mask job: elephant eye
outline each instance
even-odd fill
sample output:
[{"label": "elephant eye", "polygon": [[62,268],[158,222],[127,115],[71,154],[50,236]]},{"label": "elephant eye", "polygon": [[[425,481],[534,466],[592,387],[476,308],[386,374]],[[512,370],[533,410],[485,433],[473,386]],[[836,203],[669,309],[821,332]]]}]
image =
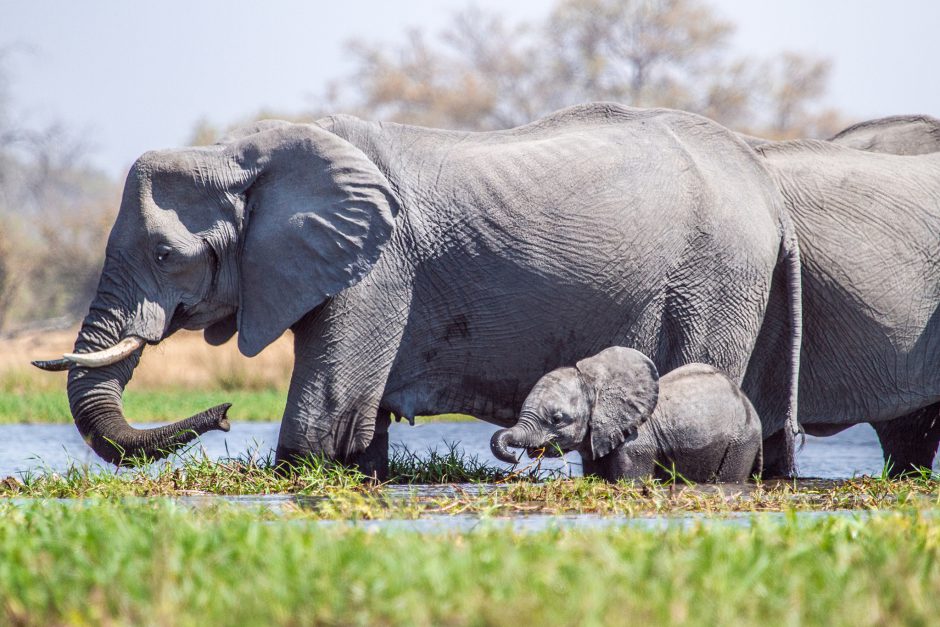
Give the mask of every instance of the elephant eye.
[{"label": "elephant eye", "polygon": [[552,416],[553,422],[557,424],[558,423],[564,422],[566,420],[566,416],[563,412],[559,411],[556,411]]},{"label": "elephant eye", "polygon": [[169,245],[165,244],[159,244],[156,248],[154,254],[155,260],[159,263],[163,263],[170,255],[172,251]]}]

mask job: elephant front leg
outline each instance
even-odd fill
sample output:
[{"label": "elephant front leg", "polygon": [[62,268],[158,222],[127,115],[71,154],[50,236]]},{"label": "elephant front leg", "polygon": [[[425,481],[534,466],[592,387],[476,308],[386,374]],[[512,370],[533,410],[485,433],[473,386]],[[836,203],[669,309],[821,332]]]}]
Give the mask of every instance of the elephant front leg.
[{"label": "elephant front leg", "polygon": [[885,463],[890,465],[890,475],[895,477],[922,468],[931,468],[940,442],[940,403],[936,403],[892,420],[872,423],[882,446]]},{"label": "elephant front leg", "polygon": [[612,483],[622,480],[632,480],[653,477],[656,467],[653,455],[631,452],[628,447],[621,445],[606,456],[595,459],[590,459],[582,453],[582,472],[584,476],[601,478]]},{"label": "elephant front leg", "polygon": [[606,479],[606,464],[604,464],[603,460],[597,460],[591,459],[584,455],[582,455],[582,473],[584,477],[593,477]]},{"label": "elephant front leg", "polygon": [[388,429],[390,418],[382,399],[397,351],[402,325],[385,319],[357,300],[352,306],[341,295],[321,312],[312,312],[294,326],[295,364],[278,441],[277,460],[286,462],[310,456],[316,456],[346,464],[359,466],[368,475],[384,480],[388,472]]}]

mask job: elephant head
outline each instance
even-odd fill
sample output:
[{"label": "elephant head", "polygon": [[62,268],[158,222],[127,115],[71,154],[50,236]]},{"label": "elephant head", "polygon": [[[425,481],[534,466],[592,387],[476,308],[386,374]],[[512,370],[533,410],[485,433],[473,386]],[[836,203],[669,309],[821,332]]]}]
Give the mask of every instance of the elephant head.
[{"label": "elephant head", "polygon": [[497,458],[513,464],[519,460],[508,448],[525,448],[531,451],[549,446],[565,451],[577,450],[590,459],[604,457],[617,447],[651,415],[657,403],[659,387],[657,368],[646,356],[636,350],[620,347],[611,347],[594,356],[579,361],[576,366],[557,369],[542,377],[527,396],[516,425],[496,432],[491,439],[491,449]]},{"label": "elephant head", "polygon": [[[181,328],[203,330],[208,343],[221,344],[238,332],[238,349],[247,356],[254,356],[307,313],[340,291],[358,282],[375,264],[392,233],[398,205],[384,175],[359,149],[317,125],[277,124],[259,126],[215,146],[146,153],[132,166],[126,181],[119,213],[110,235],[98,291],[66,363],[71,362],[68,385],[70,407],[80,432],[99,455],[115,464],[135,454],[156,458],[210,429],[227,430],[226,405],[156,430],[138,430],[129,426],[123,414],[121,397],[145,344],[154,344]],[[40,364],[51,368],[63,361]]]}]

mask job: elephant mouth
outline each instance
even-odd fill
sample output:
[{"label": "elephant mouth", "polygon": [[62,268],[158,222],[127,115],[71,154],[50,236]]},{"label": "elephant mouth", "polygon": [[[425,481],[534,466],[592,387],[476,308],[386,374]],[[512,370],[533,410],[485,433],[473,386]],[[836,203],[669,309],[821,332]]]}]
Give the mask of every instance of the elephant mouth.
[{"label": "elephant mouth", "polygon": [[[236,307],[208,302],[189,306],[182,303],[176,307],[167,327],[164,338],[182,329],[193,330],[203,329],[235,313]],[[212,311],[205,311],[207,304]]]},{"label": "elephant mouth", "polygon": [[184,304],[180,303],[175,309],[170,319],[164,334],[164,338],[186,327],[190,322],[192,318],[192,313]]},{"label": "elephant mouth", "polygon": [[213,317],[209,311],[205,311],[211,305],[207,302],[188,305],[184,303],[179,304],[175,309],[168,328],[168,333],[182,329],[202,328],[198,325],[206,325],[211,323]]},{"label": "elephant mouth", "polygon": [[557,445],[550,445],[540,447],[532,447],[525,449],[530,459],[549,458],[557,458],[562,456],[566,453],[560,449]]}]

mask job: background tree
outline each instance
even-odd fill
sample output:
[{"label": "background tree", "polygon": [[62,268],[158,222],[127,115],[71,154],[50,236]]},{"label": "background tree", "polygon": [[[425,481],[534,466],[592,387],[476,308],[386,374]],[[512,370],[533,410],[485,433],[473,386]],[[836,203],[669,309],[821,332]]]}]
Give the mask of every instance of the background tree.
[{"label": "background tree", "polygon": [[822,108],[814,105],[820,101],[825,94],[832,62],[792,52],[787,52],[764,64],[762,75],[764,79],[762,92],[768,95],[766,130],[767,136],[782,137],[810,136],[815,137],[829,137],[848,125],[839,112],[831,108]]},{"label": "background tree", "polygon": [[85,143],[57,124],[35,130],[18,121],[9,96],[9,74],[4,64],[10,62],[10,50],[0,50],[0,332],[33,321],[61,318],[76,320],[83,316],[94,293],[103,258],[104,244],[117,207],[118,186],[101,173],[88,166]]},{"label": "background tree", "polygon": [[635,106],[676,108],[701,113],[734,129],[775,138],[828,135],[845,125],[836,112],[820,106],[829,78],[829,61],[788,52],[769,59],[736,58],[727,45],[735,27],[699,0],[561,0],[544,21],[509,27],[500,16],[472,8],[456,14],[450,25],[434,38],[419,30],[411,30],[403,42],[394,44],[354,41],[348,45],[354,64],[350,74],[334,82],[326,95],[324,109],[351,112],[370,118],[443,127],[482,130],[512,127],[566,105],[593,100],[611,100]]},{"label": "background tree", "polygon": [[[761,59],[736,57],[728,46],[735,27],[702,0],[559,0],[545,18],[513,25],[500,16],[471,7],[457,13],[439,34],[412,28],[397,42],[348,42],[352,69],[325,87],[313,107],[302,112],[264,111],[227,125],[203,119],[194,128],[189,144],[211,144],[231,128],[256,119],[272,117],[310,122],[328,113],[349,112],[368,118],[458,129],[487,130],[519,126],[560,107],[592,100],[612,100],[635,106],[677,108],[701,113],[737,130],[772,138],[827,136],[847,125],[837,111],[822,106],[831,67],[829,61],[791,52]],[[66,129],[55,124],[37,130],[21,121],[12,105],[12,88],[7,70],[13,54],[0,49],[0,332],[32,321],[60,317],[79,320],[93,294],[109,229],[119,204],[120,181],[112,181],[88,165],[86,144]]]},{"label": "background tree", "polygon": [[457,13],[443,30],[433,35],[421,29],[409,29],[398,43],[353,40],[346,44],[352,62],[350,72],[327,85],[313,110],[297,113],[265,111],[223,128],[202,120],[190,136],[193,144],[212,143],[232,127],[267,116],[309,122],[329,113],[346,112],[372,119],[467,130],[491,130],[518,126],[561,107],[588,101],[607,100],[642,107],[669,107],[700,113],[738,131],[774,138],[829,136],[848,124],[836,110],[822,106],[831,67],[830,61],[788,51],[764,59],[736,57],[728,44],[736,28],[701,0],[559,0],[544,20],[509,25],[502,16],[472,6]]}]

